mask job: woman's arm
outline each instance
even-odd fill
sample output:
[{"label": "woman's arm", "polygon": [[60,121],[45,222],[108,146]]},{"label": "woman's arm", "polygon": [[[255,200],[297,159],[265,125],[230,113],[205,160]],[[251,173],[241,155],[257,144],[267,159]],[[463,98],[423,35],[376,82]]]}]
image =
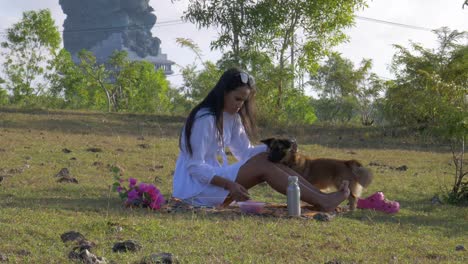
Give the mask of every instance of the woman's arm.
[{"label": "woman's arm", "polygon": [[190,139],[192,150],[192,154],[189,159],[187,166],[187,170],[191,176],[201,182],[206,184],[210,183],[212,179],[215,175],[214,167],[206,162],[206,158],[207,154],[211,148],[213,148],[212,144],[217,144],[216,137],[216,130],[214,124],[214,116],[209,115],[196,119],[193,125],[191,134]]},{"label": "woman's arm", "polygon": [[218,176],[214,176],[211,181],[210,183],[217,186],[225,189],[229,191],[230,193],[231,198],[236,201],[244,201],[249,199],[250,197],[248,191],[241,185],[235,182],[229,180],[225,178]]}]

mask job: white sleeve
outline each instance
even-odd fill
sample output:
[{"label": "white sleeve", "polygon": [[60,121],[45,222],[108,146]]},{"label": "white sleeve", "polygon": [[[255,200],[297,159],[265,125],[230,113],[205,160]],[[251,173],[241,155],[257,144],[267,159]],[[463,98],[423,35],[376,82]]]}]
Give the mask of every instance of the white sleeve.
[{"label": "white sleeve", "polygon": [[215,176],[215,172],[214,167],[207,163],[206,162],[207,154],[211,144],[217,144],[216,133],[216,129],[214,125],[214,116],[209,115],[196,119],[193,124],[190,139],[192,150],[192,154],[189,159],[187,165],[187,169],[190,175],[195,179],[202,183],[206,184],[210,183],[212,178]]},{"label": "white sleeve", "polygon": [[241,121],[240,116],[237,116],[234,127],[232,133],[231,143],[229,147],[231,151],[236,158],[236,159],[240,161],[244,161],[259,153],[267,151],[267,146],[264,144],[253,146],[250,141],[247,135],[244,127]]}]

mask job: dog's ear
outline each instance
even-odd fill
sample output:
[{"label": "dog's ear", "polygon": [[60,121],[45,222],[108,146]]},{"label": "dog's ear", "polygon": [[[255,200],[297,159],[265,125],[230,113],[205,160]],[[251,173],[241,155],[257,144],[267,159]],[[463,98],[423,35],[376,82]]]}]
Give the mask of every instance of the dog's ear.
[{"label": "dog's ear", "polygon": [[261,142],[265,144],[269,147],[270,147],[270,146],[273,140],[274,142],[275,138],[266,138],[268,139],[264,139],[259,142]]},{"label": "dog's ear", "polygon": [[297,142],[295,138],[293,138],[289,140],[291,144],[291,153],[296,153],[297,151]]}]

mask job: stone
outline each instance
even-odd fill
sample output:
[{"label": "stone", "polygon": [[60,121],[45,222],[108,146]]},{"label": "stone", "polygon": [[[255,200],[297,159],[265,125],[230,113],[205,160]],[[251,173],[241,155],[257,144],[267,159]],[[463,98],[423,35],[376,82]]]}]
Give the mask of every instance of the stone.
[{"label": "stone", "polygon": [[442,203],[442,202],[438,196],[436,195],[432,197],[431,200],[431,204],[434,205],[441,205]]},{"label": "stone", "polygon": [[320,212],[322,213],[318,213],[313,216],[313,219],[320,221],[327,222],[331,221],[331,220],[336,216],[328,213],[326,213]]},{"label": "stone", "polygon": [[138,251],[141,249],[141,245],[136,241],[132,240],[125,240],[127,241],[119,242],[115,243],[112,249],[114,253],[115,252],[125,252],[129,251],[133,252]]},{"label": "stone", "polygon": [[75,241],[80,242],[85,240],[85,238],[81,233],[74,231],[68,231],[70,232],[66,232],[61,235],[61,239],[64,243],[70,241]]},{"label": "stone", "polygon": [[91,148],[87,148],[86,151],[95,153],[100,152],[102,152],[102,149],[101,148],[93,147],[89,147]]},{"label": "stone", "polygon": [[73,152],[71,150],[67,148],[63,148],[62,151],[62,152],[67,154]]},{"label": "stone", "polygon": [[23,249],[19,250],[16,252],[17,255],[22,256],[30,256],[31,254],[31,252],[27,250]]},{"label": "stone", "polygon": [[402,166],[396,168],[396,170],[400,171],[404,171],[408,170],[408,167],[406,165],[402,165]]},{"label": "stone", "polygon": [[457,251],[466,251],[465,247],[462,245],[457,245],[455,249]]},{"label": "stone", "polygon": [[106,264],[107,262],[105,258],[96,256],[86,249],[83,250],[79,252],[73,251],[71,251],[68,256],[70,260],[77,260],[87,264]]},{"label": "stone", "polygon": [[7,256],[7,255],[4,254],[0,252],[0,262],[8,262],[9,260]]},{"label": "stone", "polygon": [[70,177],[70,172],[68,168],[63,168],[54,176],[57,177]]},{"label": "stone", "polygon": [[179,261],[174,257],[172,253],[160,252],[162,253],[152,254],[149,256],[145,257],[141,260],[140,264],[166,264],[179,263]]},{"label": "stone", "polygon": [[96,244],[94,242],[84,239],[80,241],[79,242],[78,246],[74,247],[74,250],[79,250],[80,252],[84,250],[90,250],[95,247],[96,247]]}]

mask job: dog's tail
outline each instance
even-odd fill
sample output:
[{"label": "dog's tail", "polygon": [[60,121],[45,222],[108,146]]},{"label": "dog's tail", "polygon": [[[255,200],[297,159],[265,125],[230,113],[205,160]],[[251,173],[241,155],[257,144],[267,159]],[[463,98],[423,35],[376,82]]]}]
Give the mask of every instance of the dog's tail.
[{"label": "dog's tail", "polygon": [[361,163],[355,160],[350,160],[345,162],[348,167],[352,170],[352,172],[356,178],[356,179],[361,186],[365,188],[369,186],[373,179],[373,175],[371,171],[367,168],[363,167]]}]

